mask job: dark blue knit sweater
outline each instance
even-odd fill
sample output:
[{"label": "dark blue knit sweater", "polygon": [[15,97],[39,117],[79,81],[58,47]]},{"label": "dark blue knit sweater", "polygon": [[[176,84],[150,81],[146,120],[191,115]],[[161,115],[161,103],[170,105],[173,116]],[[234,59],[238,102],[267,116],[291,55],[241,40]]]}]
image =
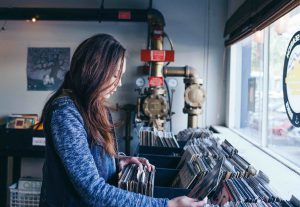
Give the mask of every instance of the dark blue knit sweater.
[{"label": "dark blue knit sweater", "polygon": [[54,100],[44,122],[46,139],[46,157],[43,169],[43,182],[40,201],[40,206],[70,207],[85,206],[99,206],[138,207],[142,206],[149,207],[167,206],[167,199],[157,199],[126,191],[109,184],[116,180],[116,168],[115,159],[107,154],[101,145],[92,144],[85,128],[83,119],[71,98],[67,96],[63,96]]}]

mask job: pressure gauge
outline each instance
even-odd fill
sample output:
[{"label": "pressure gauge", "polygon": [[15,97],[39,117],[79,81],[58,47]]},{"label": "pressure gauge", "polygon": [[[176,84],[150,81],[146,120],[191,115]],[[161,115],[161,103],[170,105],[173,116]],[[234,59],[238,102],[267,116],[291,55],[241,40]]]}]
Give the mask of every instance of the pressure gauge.
[{"label": "pressure gauge", "polygon": [[172,78],[167,81],[168,85],[169,86],[173,88],[176,88],[178,84],[178,81],[176,79]]},{"label": "pressure gauge", "polygon": [[144,78],[140,77],[136,80],[136,86],[141,88],[142,87],[145,85],[145,81]]}]

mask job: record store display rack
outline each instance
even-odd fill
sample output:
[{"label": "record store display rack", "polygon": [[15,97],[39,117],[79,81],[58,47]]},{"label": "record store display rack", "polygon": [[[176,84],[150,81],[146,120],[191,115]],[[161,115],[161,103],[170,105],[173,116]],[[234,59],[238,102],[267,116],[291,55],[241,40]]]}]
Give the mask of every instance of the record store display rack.
[{"label": "record store display rack", "polygon": [[178,133],[176,138],[171,132],[166,132],[162,133],[148,127],[142,127],[139,133],[140,145],[137,150],[138,156],[147,158],[150,162],[156,166],[156,170],[152,173],[140,172],[136,166],[127,167],[123,172],[119,184],[121,188],[151,196],[172,198],[178,196],[186,195],[193,198],[202,199],[208,196],[208,202],[207,206],[283,206],[300,207],[299,200],[293,196],[287,201],[280,198],[269,185],[269,178],[239,154],[238,150],[227,140],[222,140],[208,129],[199,128],[193,129],[189,128]]}]

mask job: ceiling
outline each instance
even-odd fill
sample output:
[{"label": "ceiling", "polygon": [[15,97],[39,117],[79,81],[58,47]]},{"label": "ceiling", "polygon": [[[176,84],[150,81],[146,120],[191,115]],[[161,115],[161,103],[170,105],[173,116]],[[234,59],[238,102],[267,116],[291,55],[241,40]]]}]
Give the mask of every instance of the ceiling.
[{"label": "ceiling", "polygon": [[[0,3],[0,7],[29,7],[34,8],[38,7],[39,8],[96,8],[100,7],[102,0],[47,0],[24,0],[20,1],[14,0],[1,0]],[[144,9],[148,8],[149,2],[149,0],[105,0],[104,3],[104,8],[121,8],[140,9]]]}]

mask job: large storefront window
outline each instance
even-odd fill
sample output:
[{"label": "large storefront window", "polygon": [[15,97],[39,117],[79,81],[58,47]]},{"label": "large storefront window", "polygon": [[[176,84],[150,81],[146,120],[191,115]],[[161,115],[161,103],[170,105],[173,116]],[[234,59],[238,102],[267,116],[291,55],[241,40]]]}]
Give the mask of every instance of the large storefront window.
[{"label": "large storefront window", "polygon": [[255,140],[253,141],[260,142],[261,137],[262,123],[262,106],[263,66],[263,32],[259,32],[242,41],[239,48],[241,57],[241,61],[239,67],[242,71],[240,75],[240,84],[241,90],[239,95],[241,96],[240,105],[240,115],[239,126],[236,128]]},{"label": "large storefront window", "polygon": [[[235,112],[239,114],[238,119],[235,115],[229,114],[234,117],[234,128],[260,146],[269,148],[269,149],[287,159],[300,167],[300,126],[295,126],[292,122],[298,121],[292,113],[298,114],[300,123],[300,7],[298,7],[281,18],[268,27],[235,44],[231,48],[231,69],[235,74],[237,84],[234,90],[241,98],[233,98],[237,107]],[[290,44],[291,40],[298,31],[299,33],[299,46],[297,42],[293,50],[291,46],[290,56],[287,65],[288,71],[283,78],[285,58],[287,57],[287,50]],[[288,108],[291,108],[288,116],[286,110],[287,105],[283,93],[283,84],[290,98]],[[237,69],[232,70],[232,66]]]},{"label": "large storefront window", "polygon": [[[290,41],[296,32],[300,31],[300,6],[294,10],[275,22],[270,27],[269,60],[269,95],[268,118],[268,124],[269,128],[268,133],[268,146],[275,151],[296,164],[299,165],[300,151],[300,128],[294,126],[288,118],[284,104],[283,91],[283,71],[286,52]],[[289,58],[291,67],[297,67],[297,63],[300,64],[300,50],[299,49]],[[300,105],[300,102],[296,103],[291,102],[293,109],[297,112]],[[300,78],[295,76],[300,74],[300,72],[296,73],[300,68],[295,68],[295,72],[292,76],[300,81]],[[298,90],[292,96],[300,96],[299,89],[300,82],[299,81]]]}]

